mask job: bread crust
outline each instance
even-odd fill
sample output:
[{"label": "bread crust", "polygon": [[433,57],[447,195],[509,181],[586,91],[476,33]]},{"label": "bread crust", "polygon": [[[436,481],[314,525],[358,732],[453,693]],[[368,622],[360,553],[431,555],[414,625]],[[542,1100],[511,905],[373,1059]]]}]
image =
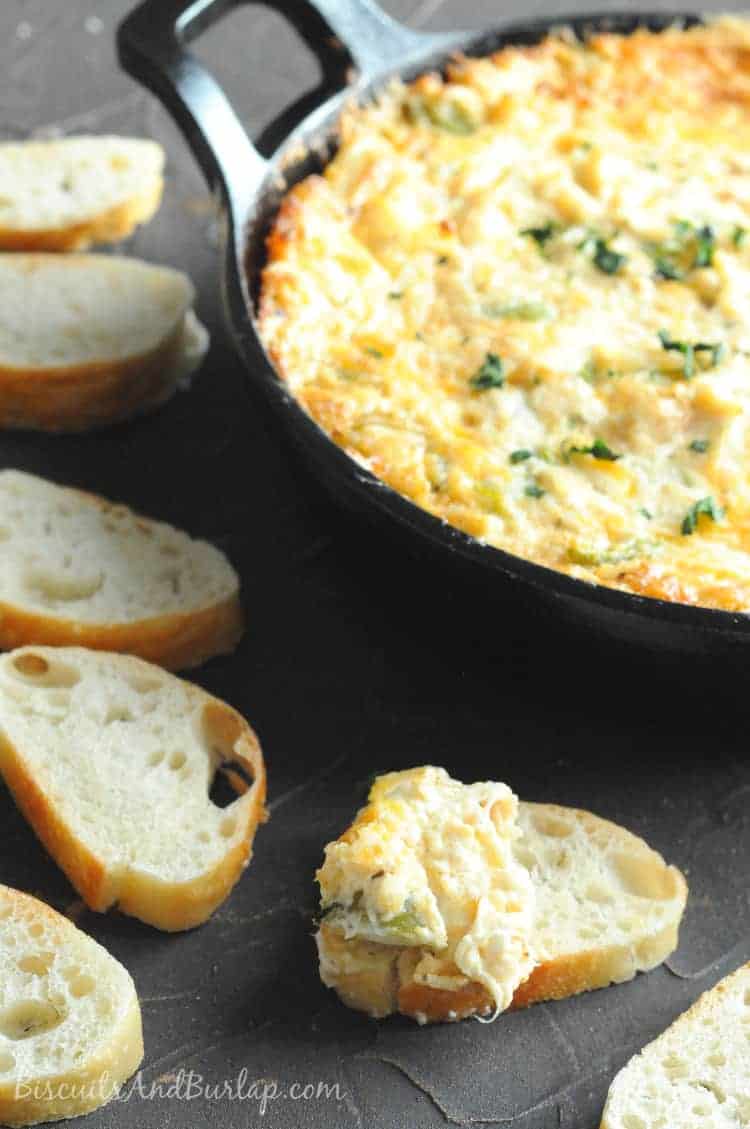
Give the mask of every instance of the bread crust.
[{"label": "bread crust", "polygon": [[[592,837],[615,836],[622,849],[652,865],[673,884],[672,897],[679,911],[663,929],[643,936],[633,945],[612,945],[569,953],[540,961],[514,994],[510,1010],[517,1010],[547,1000],[563,998],[631,979],[638,972],[655,968],[677,947],[679,924],[688,893],[685,877],[634,834],[589,812],[550,804],[523,804],[525,808],[545,813],[552,818],[572,815]],[[482,985],[468,981],[456,990],[439,989],[415,982],[410,975],[409,950],[354,939],[347,940],[323,921],[316,938],[323,966],[335,969],[334,977],[327,979],[347,1005],[380,1018],[397,1011],[422,1023],[454,1021],[494,1012],[493,1002]]]},{"label": "bread crust", "polygon": [[[78,1069],[63,1074],[47,1075],[39,1079],[40,1085],[58,1096],[45,1099],[43,1089],[37,1095],[31,1079],[30,1093],[17,1093],[17,1079],[0,1084],[0,1125],[14,1127],[75,1117],[90,1112],[111,1100],[119,1088],[138,1069],[144,1054],[141,1014],[137,997],[134,990],[131,1003],[108,1041]],[[60,924],[71,925],[48,905],[18,891],[3,886],[3,899],[19,903],[26,913],[33,912],[35,919],[45,919],[49,930],[53,935],[61,932]]]},{"label": "bread crust", "polygon": [[180,358],[183,348],[184,320],[157,349],[138,357],[116,361],[38,370],[10,368],[0,365],[0,427],[8,429],[33,429],[51,432],[80,432],[114,424],[156,408],[174,394],[180,373]]},{"label": "bread crust", "polygon": [[116,242],[129,236],[138,225],[148,222],[159,208],[163,189],[163,180],[160,176],[148,190],[83,222],[65,227],[53,229],[17,229],[0,227],[0,251],[38,251],[67,252],[84,250],[95,244]]},{"label": "bread crust", "polygon": [[[19,809],[47,850],[67,876],[88,907],[99,913],[114,907],[164,931],[182,931],[202,924],[226,898],[249,861],[253,841],[258,825],[265,821],[266,773],[260,742],[247,721],[227,704],[194,686],[195,694],[212,713],[212,723],[229,754],[253,779],[249,788],[239,776],[230,772],[226,775],[241,798],[232,806],[236,821],[235,831],[227,841],[227,850],[216,865],[189,882],[166,882],[138,868],[137,864],[113,871],[80,840],[55,807],[54,799],[45,792],[23,754],[0,729],[0,764],[3,776]],[[144,666],[138,658],[117,655],[121,661]]]},{"label": "bread crust", "polygon": [[29,612],[0,601],[0,650],[10,650],[29,644],[44,646],[82,646],[94,650],[126,653],[155,663],[171,671],[185,670],[200,665],[212,657],[233,652],[244,632],[244,617],[238,593],[217,604],[188,613],[173,613],[125,624],[92,624]]}]

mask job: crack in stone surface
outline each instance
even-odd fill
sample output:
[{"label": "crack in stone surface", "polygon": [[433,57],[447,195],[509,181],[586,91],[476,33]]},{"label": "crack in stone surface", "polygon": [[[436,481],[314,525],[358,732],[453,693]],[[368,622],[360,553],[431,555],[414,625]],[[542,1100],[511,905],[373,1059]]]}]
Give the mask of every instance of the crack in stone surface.
[{"label": "crack in stone surface", "polygon": [[288,789],[266,805],[269,813],[272,814],[291,800],[325,780],[334,770],[346,762],[350,755],[348,752],[342,754],[326,766],[314,776]]}]

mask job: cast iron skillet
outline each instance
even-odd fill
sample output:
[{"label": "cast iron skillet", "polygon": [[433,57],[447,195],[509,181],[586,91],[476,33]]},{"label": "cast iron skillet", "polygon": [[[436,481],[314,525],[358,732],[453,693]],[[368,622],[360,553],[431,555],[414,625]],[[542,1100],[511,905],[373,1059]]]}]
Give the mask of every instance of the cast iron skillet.
[{"label": "cast iron skillet", "polygon": [[[454,563],[476,587],[522,591],[528,605],[563,615],[597,636],[615,637],[652,648],[716,657],[750,643],[750,615],[670,603],[586,583],[481,543],[426,513],[366,471],[334,444],[296,402],[277,375],[259,339],[254,313],[267,231],[284,192],[299,179],[320,168],[334,150],[336,121],[346,99],[367,97],[393,74],[408,78],[441,65],[457,49],[472,55],[486,54],[508,43],[536,43],[554,26],[570,25],[582,36],[593,29],[630,33],[637,25],[658,29],[677,19],[676,13],[607,13],[514,24],[484,33],[420,34],[393,21],[370,0],[270,0],[270,6],[284,14],[319,56],[325,76],[316,91],[301,99],[265,131],[255,147],[217,82],[184,46],[242,0],[146,0],[122,23],[117,37],[122,66],[160,98],[183,131],[221,205],[224,220],[223,287],[229,323],[251,387],[275,413],[287,437],[338,501],[382,528],[404,533],[418,551]],[[685,23],[697,23],[696,17],[684,15]]]}]

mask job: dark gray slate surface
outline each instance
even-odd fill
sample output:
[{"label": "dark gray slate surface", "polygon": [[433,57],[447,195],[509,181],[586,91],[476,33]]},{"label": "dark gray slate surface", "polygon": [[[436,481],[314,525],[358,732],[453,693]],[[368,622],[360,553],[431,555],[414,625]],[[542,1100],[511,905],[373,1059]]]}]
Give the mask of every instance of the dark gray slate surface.
[{"label": "dark gray slate surface", "polygon": [[[236,655],[208,665],[194,677],[247,714],[262,736],[269,768],[272,819],[258,835],[255,859],[230,899],[206,927],[170,937],[120,916],[79,912],[72,889],[37,844],[4,792],[0,792],[1,879],[67,909],[131,969],[143,1002],[146,1048],[142,1088],[192,1069],[214,1086],[245,1072],[247,1100],[133,1096],[88,1118],[91,1129],[273,1126],[382,1128],[510,1123],[522,1129],[595,1129],[610,1078],[624,1060],[720,976],[750,957],[748,879],[750,832],[745,663],[713,668],[641,655],[634,658],[562,633],[532,609],[495,605],[487,592],[470,593],[349,525],[321,499],[244,396],[242,373],[222,330],[217,284],[216,229],[210,200],[181,138],[159,106],[116,69],[112,45],[115,24],[128,8],[122,0],[5,0],[0,7],[0,137],[79,131],[122,131],[153,136],[165,144],[169,159],[165,202],[158,217],[128,248],[135,254],[188,269],[198,285],[199,310],[214,334],[211,355],[195,386],[153,417],[97,436],[70,439],[0,436],[0,465],[22,467],[107,494],[212,539],[226,550],[243,574],[249,630]],[[316,894],[312,877],[324,844],[347,824],[373,770],[437,762],[465,779],[505,778],[524,797],[589,807],[643,834],[689,875],[691,898],[680,949],[667,966],[628,985],[505,1017],[490,1027],[474,1023],[421,1030],[399,1019],[377,1024],[347,1011],[318,982],[310,929]],[[197,52],[221,74],[250,128],[257,129],[316,79],[316,63],[274,12],[252,4],[206,35]],[[389,9],[427,27],[475,26],[557,10],[548,2],[512,3],[394,0]],[[340,1098],[291,1099],[289,1086],[338,1082]],[[264,1084],[283,1094],[264,1108],[258,1096]]]}]

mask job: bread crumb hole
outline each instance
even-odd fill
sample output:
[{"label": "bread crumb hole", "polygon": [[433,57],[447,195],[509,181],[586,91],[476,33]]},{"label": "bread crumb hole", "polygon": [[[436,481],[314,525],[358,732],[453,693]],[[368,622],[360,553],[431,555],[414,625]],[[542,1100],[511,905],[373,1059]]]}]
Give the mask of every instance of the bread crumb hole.
[{"label": "bread crumb hole", "polygon": [[622,1122],[624,1129],[647,1129],[646,1123],[640,1116],[633,1114],[624,1114]]},{"label": "bread crumb hole", "polygon": [[234,835],[236,828],[236,820],[232,818],[225,818],[220,825],[220,834],[226,838],[230,838]]},{"label": "bread crumb hole", "polygon": [[198,834],[199,841],[205,843],[209,842],[211,837],[209,833],[205,830],[201,830]]},{"label": "bread crumb hole", "polygon": [[81,998],[91,993],[95,986],[95,982],[92,976],[85,974],[79,974],[70,982],[70,991],[74,998]]},{"label": "bread crumb hole", "polygon": [[238,793],[236,789],[233,785],[227,772],[223,769],[219,769],[214,775],[209,791],[209,800],[217,808],[224,809],[228,807],[236,801]]},{"label": "bread crumb hole", "polygon": [[532,821],[536,829],[540,834],[558,838],[564,838],[570,836],[573,830],[573,825],[564,820],[546,813],[537,812],[532,816]]},{"label": "bread crumb hole", "polygon": [[41,656],[28,652],[19,655],[15,658],[13,664],[17,671],[26,677],[36,678],[45,674],[49,671],[49,663]]},{"label": "bread crumb hole", "polygon": [[48,953],[40,953],[26,956],[18,962],[18,968],[22,971],[36,975],[43,976],[47,974],[53,963],[55,954],[47,952]]},{"label": "bread crumb hole", "polygon": [[29,927],[28,931],[30,936],[34,937],[38,937],[44,934],[44,927],[42,923],[37,921],[32,923]]},{"label": "bread crumb hole", "polygon": [[104,723],[106,725],[114,723],[115,721],[126,722],[130,722],[134,720],[134,716],[132,712],[128,707],[123,705],[111,704],[108,708],[105,716]]},{"label": "bread crumb hole", "polygon": [[136,693],[145,694],[158,690],[162,686],[161,682],[154,677],[147,675],[138,674],[128,677],[126,680],[128,684]]},{"label": "bread crumb hole", "polygon": [[80,680],[80,675],[73,667],[58,661],[49,662],[44,656],[26,650],[12,660],[13,669],[24,679],[46,688],[58,689],[62,688],[67,689],[76,685]]},{"label": "bread crumb hole", "polygon": [[602,928],[594,926],[582,926],[578,929],[578,933],[581,938],[585,940],[595,940],[601,936]]},{"label": "bread crumb hole", "polygon": [[533,851],[527,845],[517,841],[513,846],[513,853],[517,861],[528,870],[533,870],[537,864],[537,859]]},{"label": "bread crumb hole", "polygon": [[676,894],[676,881],[674,873],[655,856],[633,855],[622,852],[614,855],[610,861],[613,870],[625,892],[636,896],[658,900],[667,900]]},{"label": "bread crumb hole", "polygon": [[18,1003],[0,1012],[0,1031],[5,1037],[14,1041],[19,1041],[46,1033],[59,1025],[64,1017],[63,1012],[51,1003],[39,1000],[26,1000]]},{"label": "bread crumb hole", "polygon": [[6,1073],[12,1070],[15,1065],[15,1058],[10,1052],[0,1052],[0,1073]]},{"label": "bread crumb hole", "polygon": [[601,904],[610,904],[613,899],[611,892],[605,885],[598,883],[591,883],[586,889],[585,894],[586,898],[590,901]]},{"label": "bread crumb hole", "polygon": [[156,767],[164,760],[164,752],[160,750],[155,750],[148,757],[148,762],[149,767]]},{"label": "bread crumb hole", "polygon": [[170,768],[174,770],[177,770],[181,768],[185,765],[187,758],[185,753],[181,751],[175,751],[170,756],[168,763]]},{"label": "bread crumb hole", "polygon": [[672,1054],[663,1060],[663,1065],[665,1073],[667,1074],[671,1081],[676,1081],[684,1078],[688,1076],[690,1071],[688,1063],[675,1054]]}]

